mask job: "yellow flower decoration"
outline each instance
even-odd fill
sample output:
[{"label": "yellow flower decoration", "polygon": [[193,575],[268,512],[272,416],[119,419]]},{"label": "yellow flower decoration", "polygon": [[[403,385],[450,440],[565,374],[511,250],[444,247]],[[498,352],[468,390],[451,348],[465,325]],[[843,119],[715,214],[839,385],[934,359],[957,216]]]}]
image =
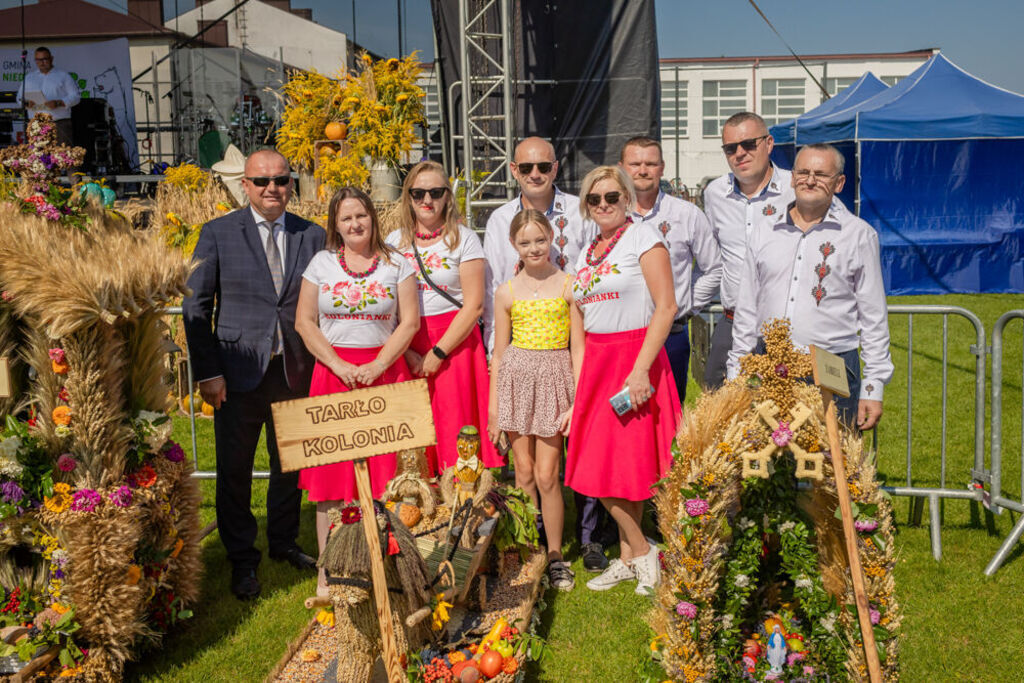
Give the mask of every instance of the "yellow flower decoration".
[{"label": "yellow flower decoration", "polygon": [[66,426],[70,425],[71,419],[71,409],[67,406],[59,406],[53,410],[51,416],[55,425],[62,426]]},{"label": "yellow flower decoration", "polygon": [[316,621],[322,625],[330,628],[331,627],[335,626],[336,620],[333,608],[329,607],[324,607],[316,614]]},{"label": "yellow flower decoration", "polygon": [[454,605],[443,600],[440,593],[436,599],[436,605],[433,610],[432,615],[432,629],[439,632],[447,623],[450,619],[449,609]]},{"label": "yellow flower decoration", "polygon": [[48,511],[58,514],[64,512],[71,505],[72,499],[70,492],[70,486],[65,483],[59,483],[54,486],[54,496],[44,498],[44,505]]}]

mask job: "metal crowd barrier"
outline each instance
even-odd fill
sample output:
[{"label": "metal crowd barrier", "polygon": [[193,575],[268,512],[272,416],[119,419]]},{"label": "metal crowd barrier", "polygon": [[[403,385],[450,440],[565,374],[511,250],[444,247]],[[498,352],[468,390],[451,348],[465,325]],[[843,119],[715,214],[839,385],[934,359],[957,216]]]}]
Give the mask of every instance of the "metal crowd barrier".
[{"label": "metal crowd barrier", "polygon": [[[1020,501],[1006,497],[1002,490],[1002,431],[1003,399],[1002,395],[1003,381],[1003,333],[1007,322],[1016,319],[1024,319],[1024,308],[1005,312],[995,323],[992,335],[991,433],[990,455],[991,459],[991,511],[999,513],[1004,508],[1024,514],[1024,400],[1021,406],[1021,488]],[[993,576],[1007,558],[1010,552],[1015,546],[1024,532],[1024,515],[1018,521],[983,572],[988,576]],[[1021,374],[1022,382],[1022,391],[1024,391],[1024,362],[1022,362]]]},{"label": "metal crowd barrier", "polygon": [[[929,504],[929,520],[932,552],[935,559],[940,560],[942,555],[940,499],[962,499],[982,502],[984,493],[983,486],[990,478],[984,467],[986,336],[983,323],[973,312],[958,306],[893,304],[887,307],[890,315],[907,315],[907,346],[905,364],[894,357],[897,374],[905,369],[907,390],[906,403],[906,436],[905,485],[882,487],[892,495],[911,498],[910,524],[920,524],[925,498]],[[913,419],[914,324],[915,316],[942,316],[941,440],[939,450],[939,477],[938,486],[915,485],[912,442],[914,423]],[[969,473],[969,485],[963,488],[947,486],[947,424],[948,418],[949,316],[959,316],[970,322],[975,331],[975,343],[970,346],[970,352],[975,358],[975,373],[973,467]],[[713,333],[715,317],[724,314],[723,306],[716,305],[709,308],[711,316],[709,328]],[[877,453],[880,436],[876,428],[872,438],[872,450]],[[883,415],[880,431],[885,432],[888,426]]]}]

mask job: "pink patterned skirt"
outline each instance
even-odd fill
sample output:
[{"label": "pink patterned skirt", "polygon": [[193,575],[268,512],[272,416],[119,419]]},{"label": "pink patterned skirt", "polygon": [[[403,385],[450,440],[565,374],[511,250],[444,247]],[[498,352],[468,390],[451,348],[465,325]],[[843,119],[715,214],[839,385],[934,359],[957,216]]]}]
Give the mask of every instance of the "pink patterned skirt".
[{"label": "pink patterned skirt", "polygon": [[673,375],[665,351],[660,349],[648,374],[656,392],[639,411],[630,411],[619,417],[607,400],[621,390],[643,343],[646,328],[617,333],[587,333],[581,374],[575,400],[565,470],[565,485],[582,494],[594,497],[615,497],[635,501],[647,500],[653,496],[651,486],[666,474],[672,463],[671,447],[681,416],[681,409]]},{"label": "pink patterned skirt", "polygon": [[[501,467],[505,463],[487,437],[486,431],[489,399],[489,378],[485,350],[478,328],[474,327],[464,341],[450,352],[435,374],[427,378],[437,442],[436,446],[427,449],[427,458],[432,472],[438,474],[455,463],[458,456],[456,444],[458,432],[464,425],[476,426],[482,435],[480,455],[486,468]],[[437,315],[421,317],[421,325],[410,345],[411,349],[424,356],[430,352],[447,330],[457,311]]]},{"label": "pink patterned skirt", "polygon": [[[358,499],[353,462],[343,462],[302,469],[299,473],[299,488],[307,490],[309,501],[348,501]],[[394,452],[370,457],[367,461],[374,498],[380,498],[389,480],[394,476],[396,469],[396,457]],[[316,396],[348,392],[349,388],[326,366],[317,361],[311,378],[310,396]],[[381,347],[363,348],[334,347],[335,352],[344,360],[355,365],[361,365],[376,359]],[[371,386],[414,380],[403,358],[399,357]]]}]

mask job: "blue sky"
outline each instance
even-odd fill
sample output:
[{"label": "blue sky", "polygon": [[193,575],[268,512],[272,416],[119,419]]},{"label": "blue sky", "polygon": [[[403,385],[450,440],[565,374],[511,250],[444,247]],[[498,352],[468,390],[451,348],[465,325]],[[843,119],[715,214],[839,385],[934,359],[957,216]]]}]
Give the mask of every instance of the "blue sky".
[{"label": "blue sky", "polygon": [[[939,46],[946,56],[964,69],[996,85],[1024,94],[1024,70],[1019,46],[1024,25],[1024,2],[1020,0],[874,0],[797,2],[793,0],[758,0],[761,8],[798,54],[866,52],[895,52]],[[746,0],[656,0],[660,56],[683,57],[785,54],[787,50]],[[419,49],[426,60],[433,54],[431,18],[428,0],[355,0],[357,42],[380,54],[392,56],[398,52],[397,5],[401,1],[406,10],[406,50]],[[316,21],[351,35],[353,0],[292,0],[294,7],[311,7]],[[194,0],[164,0],[166,16],[192,8]],[[91,0],[104,7],[125,9],[125,0]],[[0,0],[0,7],[17,6],[18,0]]]}]

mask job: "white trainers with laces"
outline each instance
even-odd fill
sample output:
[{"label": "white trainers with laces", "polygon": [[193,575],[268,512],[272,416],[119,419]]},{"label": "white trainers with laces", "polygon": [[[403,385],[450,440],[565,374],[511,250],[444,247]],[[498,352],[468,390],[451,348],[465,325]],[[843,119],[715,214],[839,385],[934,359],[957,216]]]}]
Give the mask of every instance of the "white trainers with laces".
[{"label": "white trainers with laces", "polygon": [[660,579],[660,572],[659,549],[649,538],[649,550],[645,555],[633,558],[631,563],[637,578],[637,585],[635,591],[636,595],[652,595]]},{"label": "white trainers with laces", "polygon": [[619,558],[611,560],[608,567],[603,573],[587,582],[587,587],[592,590],[597,591],[602,591],[607,590],[622,582],[636,578],[633,569]]}]

